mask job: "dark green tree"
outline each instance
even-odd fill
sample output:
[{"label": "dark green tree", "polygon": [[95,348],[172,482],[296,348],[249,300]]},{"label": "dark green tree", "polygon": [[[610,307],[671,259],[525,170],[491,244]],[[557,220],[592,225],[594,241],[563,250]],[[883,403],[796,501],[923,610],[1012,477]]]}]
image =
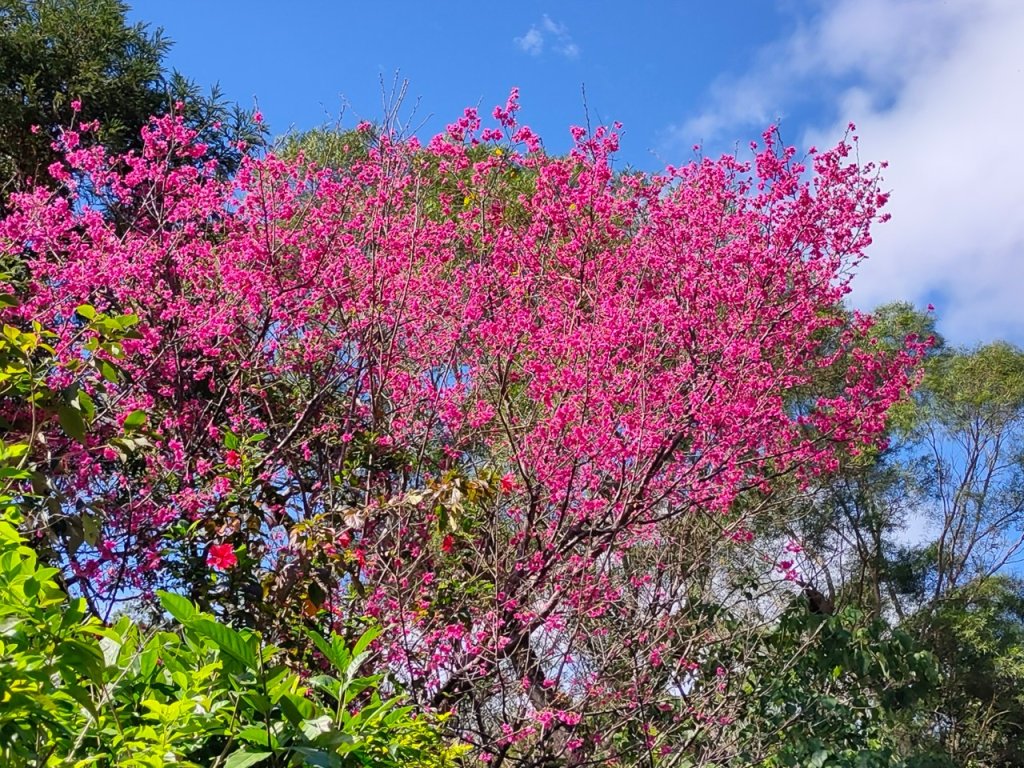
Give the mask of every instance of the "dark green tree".
[{"label": "dark green tree", "polygon": [[[925,363],[923,380],[913,395],[890,412],[888,448],[849,461],[811,493],[794,494],[791,535],[804,543],[807,578],[827,593],[838,609],[851,605],[902,629],[939,660],[940,684],[903,725],[908,751],[931,759],[913,765],[999,767],[1024,765],[1019,746],[1024,740],[1024,701],[1021,697],[1024,623],[1020,583],[1008,577],[1021,560],[1024,535],[1024,351],[1001,341],[973,348],[957,348],[938,340]],[[875,344],[896,344],[908,333],[933,334],[932,318],[903,303],[879,310]]]},{"label": "dark green tree", "polygon": [[942,687],[932,704],[928,727],[917,732],[918,742],[948,756],[951,765],[1008,768],[1024,765],[1024,581],[1003,575],[975,580],[954,591],[930,610],[914,617],[909,625],[937,657],[942,673]]},{"label": "dark green tree", "polygon": [[52,146],[62,127],[96,119],[102,125],[97,139],[116,153],[135,147],[150,116],[178,108],[210,148],[210,155],[221,161],[225,172],[230,173],[240,160],[239,139],[254,147],[262,140],[262,129],[250,113],[226,102],[216,88],[204,95],[196,85],[177,72],[167,72],[163,63],[171,42],[158,30],[141,23],[129,24],[125,16],[129,6],[119,0],[0,0],[0,214],[9,195],[31,179],[46,182],[48,166],[58,157]]}]

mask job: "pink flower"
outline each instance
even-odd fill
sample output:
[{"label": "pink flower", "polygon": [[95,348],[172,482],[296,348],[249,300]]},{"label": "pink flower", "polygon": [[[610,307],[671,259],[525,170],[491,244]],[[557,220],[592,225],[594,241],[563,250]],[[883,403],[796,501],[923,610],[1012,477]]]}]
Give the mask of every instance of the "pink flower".
[{"label": "pink flower", "polygon": [[[172,563],[190,554],[175,522],[215,520],[220,529],[198,554],[217,572],[238,567],[230,507],[259,503],[269,522],[246,533],[254,559],[267,552],[284,564],[304,552],[339,553],[373,585],[357,606],[390,630],[412,622],[415,644],[390,631],[380,639],[388,663],[433,688],[457,667],[479,676],[481,692],[499,680],[492,659],[538,623],[552,639],[571,632],[577,618],[598,619],[594,630],[663,666],[671,649],[613,621],[624,588],[605,570],[632,546],[668,546],[667,527],[695,503],[724,520],[723,550],[755,538],[732,513],[744,488],[767,491],[778,473],[803,486],[884,435],[887,410],[911,388],[925,341],[868,348],[870,318],[835,314],[882,201],[873,167],[845,161],[850,145],[812,157],[809,170],[772,133],[750,165],[728,157],[615,181],[616,129],[577,130],[569,158],[521,151],[540,139],[517,123],[514,95],[486,136],[474,109],[425,148],[385,131],[343,174],[323,174],[272,152],[248,158],[230,181],[196,158],[209,155],[178,111],[151,121],[139,152],[116,158],[66,132],[51,172],[65,188],[58,196],[41,187],[0,223],[0,248],[25,250],[32,274],[21,306],[3,309],[16,325],[38,318],[56,333],[53,386],[116,394],[119,409],[153,414],[139,459],[97,461],[99,442],[51,441],[62,488],[103,508],[104,550],[67,553],[70,567],[93,568],[89,586],[111,597],[121,583],[142,595],[168,582],[152,552]],[[499,508],[509,544],[498,555],[494,600],[464,600],[469,638],[443,637],[450,580],[443,572],[422,575],[424,557],[447,560],[474,548],[434,523],[435,506],[478,508],[483,484]],[[137,319],[109,382],[88,346],[94,337],[66,319],[76,306],[95,301]],[[793,410],[789,399],[826,370],[845,384],[813,408]],[[301,507],[345,518],[326,539],[312,540],[295,516]],[[258,464],[236,434],[274,434],[259,452],[258,488],[239,483],[239,470]],[[618,682],[596,671],[579,679],[596,701],[620,697]],[[791,549],[764,566],[773,576],[799,581],[802,555]],[[418,194],[424,166],[436,177],[438,216],[423,217]],[[549,669],[576,669],[568,645],[554,641],[544,655]],[[601,530],[614,520],[606,547],[576,547],[574,531]],[[628,588],[663,600],[657,576],[637,575]],[[167,203],[169,228],[151,220],[148,201],[154,194]],[[530,175],[529,195],[506,180],[508,162]],[[519,734],[541,732],[522,711],[510,715]],[[110,222],[103,205],[123,208],[131,220]],[[530,466],[528,495],[519,466]],[[502,476],[481,467],[517,468]]]},{"label": "pink flower", "polygon": [[582,719],[581,715],[577,712],[573,712],[562,710],[557,710],[555,713],[558,719],[563,723],[570,726],[578,725]]},{"label": "pink flower", "polygon": [[546,730],[550,728],[555,719],[555,714],[553,711],[545,710],[536,713],[533,718]]},{"label": "pink flower", "polygon": [[209,547],[206,561],[209,566],[215,570],[221,571],[225,571],[231,568],[237,564],[237,557],[230,542],[221,544],[214,544]]},{"label": "pink flower", "polygon": [[82,105],[81,100],[75,99],[70,102],[71,109],[76,113],[81,111]]},{"label": "pink flower", "polygon": [[729,538],[734,541],[740,543],[750,543],[754,538],[753,532],[741,527],[729,534]]}]

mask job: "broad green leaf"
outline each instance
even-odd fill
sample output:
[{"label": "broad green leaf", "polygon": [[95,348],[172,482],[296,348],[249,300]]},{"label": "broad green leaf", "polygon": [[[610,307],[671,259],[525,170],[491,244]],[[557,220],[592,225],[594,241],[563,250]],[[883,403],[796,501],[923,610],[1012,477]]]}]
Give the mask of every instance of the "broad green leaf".
[{"label": "broad green leaf", "polygon": [[100,360],[98,363],[99,370],[104,379],[112,383],[116,383],[118,379],[118,373],[116,368],[109,362],[105,360]]},{"label": "broad green leaf", "polygon": [[352,649],[351,654],[354,657],[360,656],[381,633],[380,627],[369,627],[356,642]]},{"label": "broad green leaf", "polygon": [[302,724],[302,731],[305,737],[310,741],[314,741],[321,736],[329,732],[333,726],[332,718],[328,715],[322,715],[316,718],[305,720]]},{"label": "broad green leaf", "polygon": [[158,597],[164,610],[166,611],[182,625],[188,626],[200,615],[192,603],[187,598],[170,592],[160,591]]},{"label": "broad green leaf", "polygon": [[332,754],[319,749],[304,747],[297,747],[292,750],[296,753],[304,756],[303,765],[310,766],[314,768],[339,768],[344,765],[339,755],[352,751],[352,745],[344,744],[335,749],[336,754]]},{"label": "broad green leaf", "polygon": [[147,414],[142,410],[133,410],[125,419],[123,425],[125,430],[135,430],[144,426],[147,420]]},{"label": "broad green leaf", "polygon": [[58,413],[58,419],[61,426],[67,435],[78,442],[84,444],[85,440],[86,426],[85,422],[80,411],[73,407],[65,404],[60,406]]},{"label": "broad green leaf", "polygon": [[306,634],[314,643],[318,649],[331,663],[339,673],[345,674],[347,670],[348,662],[347,650],[343,647],[339,648],[325,640],[321,635],[311,630],[307,630]]},{"label": "broad green leaf", "polygon": [[246,750],[239,750],[228,756],[225,762],[225,768],[246,768],[249,766],[255,765],[272,756],[272,752],[250,752]]},{"label": "broad green leaf", "polygon": [[224,653],[230,656],[250,670],[256,671],[259,665],[256,652],[251,642],[244,637],[241,633],[216,621],[204,618],[193,621],[191,627],[195,632],[210,640]]},{"label": "broad green leaf", "polygon": [[250,726],[239,731],[237,735],[238,739],[244,741],[260,746],[274,749],[278,748],[278,739],[271,733],[269,737],[265,727],[255,726]]},{"label": "broad green leaf", "polygon": [[87,421],[91,421],[94,419],[96,410],[94,402],[90,396],[85,391],[79,391],[77,395],[77,401],[79,409]]}]

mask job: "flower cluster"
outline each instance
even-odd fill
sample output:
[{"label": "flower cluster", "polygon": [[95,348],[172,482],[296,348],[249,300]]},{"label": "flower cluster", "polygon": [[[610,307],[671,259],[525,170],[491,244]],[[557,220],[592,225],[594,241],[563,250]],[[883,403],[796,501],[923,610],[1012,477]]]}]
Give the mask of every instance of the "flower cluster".
[{"label": "flower cluster", "polygon": [[[644,686],[616,688],[593,658],[609,633],[620,631],[632,589],[666,636],[629,639],[649,669],[678,668],[684,655],[668,636],[673,609],[657,578],[619,578],[628,552],[680,546],[671,523],[695,514],[728,515],[745,492],[767,493],[771,477],[827,472],[844,452],[861,450],[879,438],[888,408],[907,391],[921,346],[912,340],[895,354],[863,344],[871,320],[841,311],[851,269],[862,257],[883,201],[874,168],[852,162],[849,144],[809,156],[807,167],[769,131],[748,164],[731,157],[702,160],[655,175],[614,172],[617,130],[573,130],[574,147],[562,158],[547,155],[535,134],[518,124],[515,94],[486,129],[474,109],[425,145],[360,127],[343,166],[326,169],[272,155],[245,161],[233,179],[224,180],[179,118],[154,119],[141,152],[117,157],[65,133],[66,160],[52,170],[64,194],[40,189],[15,197],[15,211],[0,224],[0,249],[21,254],[31,276],[21,305],[2,308],[4,322],[39,321],[56,332],[61,381],[90,394],[98,412],[84,441],[71,440],[55,423],[48,445],[60,454],[62,503],[89,509],[103,546],[64,546],[65,563],[97,597],[179,585],[197,564],[236,575],[241,545],[267,600],[296,601],[295,580],[307,578],[306,605],[375,616],[388,630],[379,642],[383,655],[419,699],[437,705],[497,695],[517,734],[534,726],[572,732],[588,699],[638,701]],[[75,310],[82,305],[139,319],[107,378],[75,364],[96,349]],[[733,526],[722,544],[749,540],[747,528]]]}]

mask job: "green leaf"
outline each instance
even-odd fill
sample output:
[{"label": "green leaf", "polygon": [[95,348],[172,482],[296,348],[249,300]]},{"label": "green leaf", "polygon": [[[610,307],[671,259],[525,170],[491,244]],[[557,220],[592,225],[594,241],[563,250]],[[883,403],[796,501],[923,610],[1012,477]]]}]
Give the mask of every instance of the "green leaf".
[{"label": "green leaf", "polygon": [[85,440],[86,425],[81,413],[76,409],[68,405],[61,405],[58,412],[58,419],[61,426],[67,435],[78,442],[84,444]]},{"label": "green leaf", "polygon": [[[292,749],[296,753],[305,757],[303,764],[315,768],[338,768],[342,765],[341,758],[336,754],[332,754],[325,752],[321,749],[305,747],[296,747]],[[352,751],[351,745],[344,744],[336,748],[336,752],[343,754]]]},{"label": "green leaf", "polygon": [[98,363],[99,370],[104,379],[111,383],[116,383],[118,379],[118,373],[116,368],[110,363],[104,360],[100,360]]},{"label": "green leaf", "polygon": [[[15,443],[13,444],[5,445],[0,453],[8,459],[16,459],[26,455],[30,447],[25,443]],[[0,445],[4,445],[1,442]]]},{"label": "green leaf", "polygon": [[303,695],[291,693],[288,693],[279,700],[279,705],[283,714],[293,726],[297,726],[304,720],[313,717],[316,710],[312,702]]},{"label": "green leaf", "polygon": [[148,678],[157,667],[157,662],[159,657],[160,649],[156,644],[151,641],[139,656],[140,664],[140,672],[143,677]]},{"label": "green leaf", "polygon": [[225,768],[245,768],[259,763],[267,758],[272,756],[272,752],[250,752],[246,750],[239,750],[228,756],[225,762]]},{"label": "green leaf", "polygon": [[255,745],[270,748],[278,748],[277,740],[275,737],[271,742],[272,733],[269,737],[265,727],[251,726],[240,730],[237,735],[238,739],[255,744]]},{"label": "green leaf", "polygon": [[224,653],[233,658],[248,669],[254,671],[258,669],[258,662],[255,650],[252,645],[241,633],[211,619],[198,619],[191,624],[191,628],[200,635],[210,640]]},{"label": "green leaf", "polygon": [[351,654],[353,657],[358,656],[364,652],[368,647],[381,633],[380,627],[369,627],[356,642],[352,649]]},{"label": "green leaf", "polygon": [[158,597],[163,608],[174,618],[183,625],[188,626],[199,616],[199,613],[191,602],[185,597],[173,593],[162,591],[158,591]]},{"label": "green leaf", "polygon": [[77,395],[77,402],[79,409],[87,421],[92,421],[95,416],[95,412],[96,410],[94,402],[90,396],[85,391],[79,391]]},{"label": "green leaf", "polygon": [[101,538],[101,527],[99,521],[95,515],[91,514],[83,514],[81,518],[82,532],[83,540],[91,546],[96,546]]},{"label": "green leaf", "polygon": [[95,308],[87,304],[77,306],[75,311],[76,313],[87,320],[93,321],[97,315]]},{"label": "green leaf", "polygon": [[74,639],[64,639],[58,647],[58,664],[68,670],[72,670],[85,675],[94,683],[101,684],[103,680],[105,661],[103,653],[98,642],[90,642]]},{"label": "green leaf", "polygon": [[320,608],[326,602],[327,596],[327,592],[319,583],[312,581],[308,587],[308,596],[310,601],[315,607]]},{"label": "green leaf", "polygon": [[[344,675],[347,671],[349,660],[347,649],[340,643],[330,643],[313,630],[307,630],[306,634],[312,640],[319,650],[331,663],[340,674]],[[338,639],[336,635],[334,639]]]},{"label": "green leaf", "polygon": [[125,418],[123,425],[125,430],[135,430],[144,426],[148,417],[144,410],[134,410]]},{"label": "green leaf", "polygon": [[322,735],[330,732],[333,726],[333,722],[330,715],[322,715],[316,718],[312,718],[304,721],[301,727],[303,734],[307,740],[314,741]]},{"label": "green leaf", "polygon": [[66,694],[81,706],[95,718],[99,719],[100,715],[95,703],[88,690],[78,685],[72,684],[64,687],[62,691]]}]

